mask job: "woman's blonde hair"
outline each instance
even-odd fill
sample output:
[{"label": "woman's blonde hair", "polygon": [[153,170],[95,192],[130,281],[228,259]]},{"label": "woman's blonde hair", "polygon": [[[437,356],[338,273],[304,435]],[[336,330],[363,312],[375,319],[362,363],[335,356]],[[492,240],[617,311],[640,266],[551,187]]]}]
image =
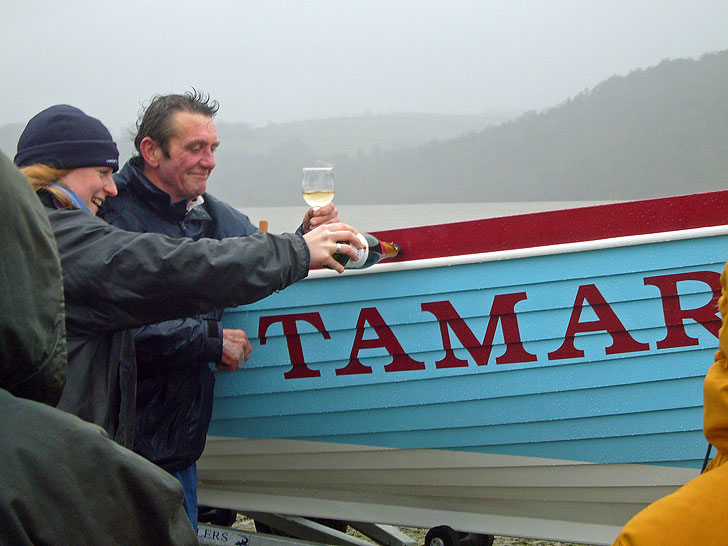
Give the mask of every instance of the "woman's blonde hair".
[{"label": "woman's blonde hair", "polygon": [[20,169],[21,173],[28,179],[34,191],[44,190],[48,192],[64,207],[69,208],[74,207],[66,194],[58,188],[50,186],[54,183],[62,184],[58,181],[72,170],[68,169],[57,169],[41,164],[33,164]]}]

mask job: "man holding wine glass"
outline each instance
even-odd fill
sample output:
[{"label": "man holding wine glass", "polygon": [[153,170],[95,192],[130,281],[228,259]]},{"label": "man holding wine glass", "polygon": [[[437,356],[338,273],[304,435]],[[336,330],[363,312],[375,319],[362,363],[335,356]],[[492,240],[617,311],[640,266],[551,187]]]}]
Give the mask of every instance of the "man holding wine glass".
[{"label": "man holding wine glass", "polygon": [[[253,235],[260,232],[245,215],[206,192],[207,179],[215,166],[214,152],[219,144],[214,119],[219,103],[193,89],[183,95],[155,96],[140,117],[134,142],[137,154],[113,177],[119,193],[116,197],[108,199],[98,214],[108,222],[129,231],[162,233],[174,237],[222,239],[228,237]],[[137,394],[137,414],[133,450],[174,475],[182,483],[185,495],[185,506],[193,526],[197,525],[197,483],[196,462],[203,450],[212,410],[214,376],[208,364],[214,362],[218,370],[233,371],[248,360],[252,347],[244,330],[223,328],[220,322],[223,309],[210,314],[143,327],[134,334],[138,369]],[[330,187],[330,198],[307,211],[297,232],[302,235],[321,225],[338,222],[338,212],[331,201],[334,189]]]}]

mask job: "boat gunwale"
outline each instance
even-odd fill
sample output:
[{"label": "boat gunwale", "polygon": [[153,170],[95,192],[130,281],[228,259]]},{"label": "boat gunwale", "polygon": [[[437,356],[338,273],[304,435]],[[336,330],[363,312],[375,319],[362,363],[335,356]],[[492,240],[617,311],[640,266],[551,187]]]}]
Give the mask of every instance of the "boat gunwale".
[{"label": "boat gunwale", "polygon": [[[384,263],[377,264],[364,270],[345,270],[344,275],[372,274],[472,264],[561,254],[591,251],[700,238],[714,237],[728,234],[728,225],[712,226],[643,234],[614,237],[600,239],[512,249],[415,260]],[[338,276],[337,272],[326,269],[316,269],[309,272],[308,279],[317,279]]]}]

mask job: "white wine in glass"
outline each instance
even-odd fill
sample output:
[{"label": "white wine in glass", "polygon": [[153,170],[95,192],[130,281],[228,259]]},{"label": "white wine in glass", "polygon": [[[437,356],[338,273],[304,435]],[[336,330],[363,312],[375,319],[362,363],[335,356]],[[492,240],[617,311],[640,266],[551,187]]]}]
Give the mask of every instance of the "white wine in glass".
[{"label": "white wine in glass", "polygon": [[305,202],[316,210],[328,204],[333,200],[335,192],[334,186],[333,167],[312,167],[308,168],[303,168],[302,195]]}]

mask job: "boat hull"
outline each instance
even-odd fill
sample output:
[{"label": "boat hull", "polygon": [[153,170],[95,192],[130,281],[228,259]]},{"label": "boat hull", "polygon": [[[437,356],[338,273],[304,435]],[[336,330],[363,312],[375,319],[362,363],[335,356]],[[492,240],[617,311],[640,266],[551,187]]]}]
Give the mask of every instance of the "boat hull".
[{"label": "boat hull", "polygon": [[405,525],[426,528],[442,525],[465,531],[506,536],[520,536],[610,545],[625,522],[644,505],[671,492],[697,474],[694,469],[650,465],[581,463],[574,461],[425,449],[391,449],[322,442],[287,440],[246,440],[215,437],[209,439],[206,453],[201,462],[200,503],[255,512],[264,512]]},{"label": "boat hull", "polygon": [[253,355],[243,370],[217,375],[215,406],[206,450],[199,462],[200,502],[254,512],[272,512],[421,527],[448,525],[462,531],[610,544],[623,524],[642,507],[672,491],[697,474],[707,446],[702,434],[702,382],[717,347],[719,276],[728,252],[726,229],[716,225],[649,234],[625,235],[401,262],[340,276],[325,271],[255,304],[226,312],[224,327],[245,329],[254,345]]}]

